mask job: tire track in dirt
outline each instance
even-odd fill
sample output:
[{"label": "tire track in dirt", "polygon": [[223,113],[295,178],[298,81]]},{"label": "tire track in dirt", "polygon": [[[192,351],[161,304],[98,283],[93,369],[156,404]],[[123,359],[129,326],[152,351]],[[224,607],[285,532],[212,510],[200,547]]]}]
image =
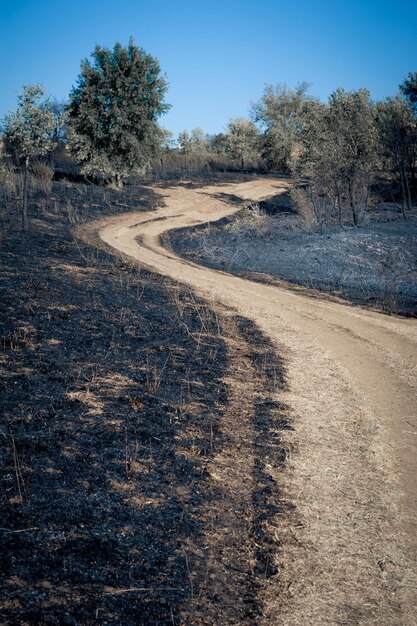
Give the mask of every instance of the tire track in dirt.
[{"label": "tire track in dirt", "polygon": [[185,261],[161,245],[161,234],[171,229],[219,219],[234,212],[239,207],[226,201],[228,196],[257,201],[288,190],[289,181],[259,180],[194,189],[183,187],[160,188],[161,206],[149,222],[149,215],[133,214],[113,218],[95,226],[106,244],[161,273],[190,286],[210,301],[218,301],[254,322],[286,358],[289,389],[278,391],[277,400],[291,406],[295,432],[287,434],[288,444],[298,451],[289,461],[287,471],[270,469],[271,477],[291,494],[303,521],[294,528],[282,528],[278,543],[288,541],[286,564],[280,572],[281,585],[285,580],[292,596],[287,615],[280,602],[274,600],[274,585],[265,596],[265,623],[301,624],[308,623],[414,624],[415,589],[417,480],[416,475],[417,407],[415,390],[417,321],[396,318],[331,301],[319,301],[276,286],[257,283]]}]

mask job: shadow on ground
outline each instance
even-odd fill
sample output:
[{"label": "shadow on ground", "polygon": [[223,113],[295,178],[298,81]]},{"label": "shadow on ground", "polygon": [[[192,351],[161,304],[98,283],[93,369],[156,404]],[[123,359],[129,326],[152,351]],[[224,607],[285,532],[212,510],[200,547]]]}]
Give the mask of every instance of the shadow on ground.
[{"label": "shadow on ground", "polygon": [[[222,486],[212,481],[206,466],[223,445],[228,433],[222,431],[222,416],[228,405],[228,388],[224,380],[231,369],[220,318],[188,290],[72,238],[72,224],[126,210],[151,210],[159,200],[149,190],[133,189],[123,194],[109,191],[84,189],[70,183],[55,183],[52,201],[32,208],[32,225],[28,234],[8,233],[2,248],[0,363],[2,408],[0,437],[4,463],[1,484],[1,622],[18,625],[81,624],[101,623],[131,625],[205,623],[204,614],[215,614],[220,624],[234,623],[214,591],[223,581],[208,581],[211,512],[224,497]],[[252,497],[253,519],[250,542],[255,552],[255,566],[242,562],[243,580],[231,565],[239,560],[239,544],[223,576],[233,595],[246,598],[241,623],[248,624],[263,610],[256,594],[264,576],[275,576],[274,548],[264,526],[276,507],[277,492],[263,472],[269,438],[270,405],[260,403],[254,415],[254,455],[257,487]],[[283,385],[281,365],[274,368],[274,384]]]}]

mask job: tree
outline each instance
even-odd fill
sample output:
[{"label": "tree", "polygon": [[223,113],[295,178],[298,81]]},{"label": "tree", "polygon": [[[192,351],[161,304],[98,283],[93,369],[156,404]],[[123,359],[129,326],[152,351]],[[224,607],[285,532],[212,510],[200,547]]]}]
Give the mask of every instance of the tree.
[{"label": "tree", "polygon": [[191,153],[195,154],[199,156],[206,156],[208,148],[208,143],[207,138],[203,130],[199,127],[192,129],[190,137],[189,148]]},{"label": "tree", "polygon": [[368,91],[364,89],[350,92],[339,89],[331,95],[327,106],[317,103],[309,108],[310,114],[304,118],[300,131],[301,149],[296,168],[299,174],[309,177],[310,199],[327,196],[342,224],[345,212],[349,212],[354,225],[358,224],[361,212],[366,208],[371,180],[377,164],[379,155],[379,140],[376,122],[376,110]]},{"label": "tree", "polygon": [[405,216],[405,205],[410,211],[412,207],[411,188],[416,175],[417,147],[417,121],[410,106],[402,94],[395,96],[377,104],[377,122],[381,140],[382,154],[387,164],[392,168],[401,190],[402,206],[403,215]]},{"label": "tree", "polygon": [[188,130],[183,130],[185,131],[180,132],[178,136],[177,142],[180,148],[180,149],[185,151],[189,149],[190,141],[190,136]]},{"label": "tree", "polygon": [[28,187],[29,167],[32,159],[44,156],[53,148],[53,137],[56,127],[55,117],[49,108],[49,103],[42,85],[24,85],[22,93],[18,95],[18,105],[16,111],[9,113],[5,118],[4,130],[7,145],[13,150],[23,168],[24,176],[22,207],[22,220],[24,229],[27,230],[28,226],[27,208],[28,204]]},{"label": "tree", "polygon": [[53,135],[53,140],[56,145],[61,144],[65,144],[67,141],[67,135],[68,131],[67,126],[67,113],[68,103],[65,101],[61,101],[54,99],[48,102],[47,107],[51,112],[54,116],[55,120],[55,127]]},{"label": "tree", "polygon": [[341,175],[352,217],[353,224],[357,225],[359,216],[358,209],[364,207],[364,198],[368,197],[371,179],[376,167],[378,158],[378,134],[375,119],[375,107],[371,100],[369,91],[365,89],[349,92],[339,89],[330,96],[328,114],[328,129],[335,148],[336,165]]},{"label": "tree", "polygon": [[255,125],[248,120],[241,118],[233,118],[228,124],[226,138],[226,148],[228,153],[235,159],[239,160],[243,169],[247,161],[252,160],[258,156],[259,152],[259,132]]},{"label": "tree", "polygon": [[400,89],[405,98],[407,99],[416,114],[417,114],[417,72],[410,72],[407,77],[400,86]]},{"label": "tree", "polygon": [[190,152],[191,143],[191,139],[189,134],[187,130],[183,130],[185,131],[180,132],[178,136],[178,140],[177,141],[180,149],[184,155],[185,159],[185,169],[188,170],[188,156]]},{"label": "tree", "polygon": [[181,151],[185,158],[185,169],[188,171],[191,159],[188,158],[192,156],[194,157],[193,161],[194,167],[200,167],[206,163],[208,152],[208,142],[207,137],[201,128],[193,128],[190,134],[187,130],[185,130],[179,133],[177,141]]},{"label": "tree", "polygon": [[160,128],[160,151],[159,153],[161,169],[164,170],[164,156],[169,155],[170,151],[171,151],[175,144],[175,140],[172,132],[164,128]]},{"label": "tree", "polygon": [[300,131],[302,120],[308,112],[309,103],[316,100],[307,94],[309,87],[308,83],[302,82],[293,89],[288,89],[285,84],[267,85],[262,96],[258,102],[252,105],[251,117],[255,123],[259,123],[264,131],[262,143],[262,155],[269,169],[278,169],[291,170],[293,156],[298,150],[300,138]]},{"label": "tree", "polygon": [[213,153],[217,155],[225,155],[227,152],[227,137],[225,133],[219,133],[213,135],[208,138],[209,150]]},{"label": "tree", "polygon": [[83,60],[77,84],[71,91],[68,112],[68,120],[70,147],[79,163],[84,174],[111,180],[116,186],[120,186],[131,171],[143,171],[157,155],[160,145],[161,133],[157,123],[158,118],[169,109],[164,100],[168,82],[161,75],[158,60],[137,47],[132,38],[126,48],[117,43],[112,50],[97,45],[92,55],[92,62]]}]

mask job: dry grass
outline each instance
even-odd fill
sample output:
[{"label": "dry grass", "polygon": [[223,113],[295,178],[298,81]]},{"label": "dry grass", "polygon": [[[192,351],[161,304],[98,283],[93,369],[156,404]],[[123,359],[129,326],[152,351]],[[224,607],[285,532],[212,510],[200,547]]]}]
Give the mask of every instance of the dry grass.
[{"label": "dry grass", "polygon": [[39,162],[34,162],[30,168],[30,189],[33,194],[39,192],[45,196],[49,196],[52,190],[52,186],[54,171],[50,166],[45,163]]},{"label": "dry grass", "polygon": [[[29,235],[9,233],[4,251],[4,299],[1,365],[4,411],[1,441],[5,459],[2,498],[2,616],[6,623],[67,623],[88,624],[98,621],[128,625],[152,623],[205,625],[214,623],[252,625],[263,612],[263,586],[275,584],[273,558],[276,548],[263,521],[273,516],[272,503],[281,503],[277,484],[271,489],[262,469],[270,462],[269,434],[269,405],[260,411],[258,403],[280,385],[280,363],[270,369],[271,379],[265,382],[266,353],[261,341],[258,352],[235,322],[225,325],[222,310],[216,312],[189,289],[150,273],[127,259],[116,258],[74,239],[64,210],[69,199],[83,221],[94,197],[60,183],[46,205],[37,200],[39,212],[32,211]],[[104,203],[95,210],[119,210]]]},{"label": "dry grass", "polygon": [[[410,626],[415,624],[415,590],[417,586],[415,565],[406,552],[404,537],[398,535],[397,485],[395,475],[383,455],[378,426],[373,414],[366,409],[363,397],[352,388],[344,371],[336,371],[337,367],[327,356],[311,345],[296,345],[301,339],[292,337],[294,348],[289,375],[290,390],[283,396],[293,409],[292,418],[295,430],[286,432],[285,439],[290,449],[296,449],[289,459],[285,475],[287,496],[295,503],[297,515],[294,525],[281,524],[278,532],[282,547],[280,558],[281,575],[289,596],[287,604],[271,599],[264,622],[296,626],[307,624],[362,624]],[[327,393],[318,395],[317,390],[323,387],[322,375],[328,371]],[[342,399],[349,397],[356,400],[347,406]],[[334,386],[334,379],[340,381],[338,387]]]}]

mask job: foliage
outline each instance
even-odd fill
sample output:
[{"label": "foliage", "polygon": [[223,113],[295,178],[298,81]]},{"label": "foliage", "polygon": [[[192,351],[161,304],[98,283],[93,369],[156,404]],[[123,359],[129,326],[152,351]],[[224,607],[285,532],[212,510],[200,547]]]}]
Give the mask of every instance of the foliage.
[{"label": "foliage", "polygon": [[246,162],[255,159],[259,153],[259,133],[255,125],[248,120],[241,118],[236,118],[229,121],[226,137],[226,150],[234,159],[238,159],[241,163],[243,169]]},{"label": "foliage", "polygon": [[[375,119],[375,106],[368,91],[364,89],[350,92],[339,89],[330,96],[328,106],[317,103],[309,107],[310,115],[303,120],[300,135],[302,147],[296,166],[298,174],[309,177],[309,183],[305,191],[306,195],[315,206],[313,211],[317,212],[317,206],[322,206],[327,220],[343,222],[349,213],[354,226],[358,223],[367,204],[370,184],[378,162],[379,150],[379,140]],[[324,197],[329,201],[323,204],[319,199]],[[333,211],[329,212],[329,202]]]},{"label": "foliage", "polygon": [[162,151],[166,151],[174,147],[175,143],[174,137],[172,132],[167,129],[159,127],[160,135],[160,146],[162,150]]},{"label": "foliage", "polygon": [[178,136],[178,140],[177,141],[180,148],[182,150],[183,150],[186,154],[189,149],[190,145],[190,136],[188,130],[183,130],[185,131],[180,132]]},{"label": "foliage", "polygon": [[132,38],[126,48],[117,43],[112,50],[97,45],[92,55],[92,62],[83,60],[77,85],[72,89],[68,111],[69,140],[71,149],[80,164],[84,174],[110,180],[119,186],[131,171],[143,171],[158,154],[161,140],[161,132],[157,124],[158,118],[169,109],[164,100],[168,82],[161,75],[158,60],[137,47]]},{"label": "foliage", "polygon": [[227,137],[225,133],[218,133],[208,137],[209,150],[213,153],[217,155],[227,155]]},{"label": "foliage", "polygon": [[205,134],[201,128],[194,128],[191,132],[189,146],[190,152],[196,154],[203,155],[207,153],[208,149],[208,145],[207,138]]},{"label": "foliage", "polygon": [[9,113],[5,119],[5,137],[7,147],[19,161],[23,161],[24,173],[24,178],[22,198],[22,221],[24,229],[28,229],[28,205],[29,165],[32,159],[46,155],[53,147],[53,138],[56,127],[56,121],[55,117],[49,108],[49,102],[45,95],[44,88],[40,85],[24,85],[22,93],[18,95],[18,105],[16,111]]},{"label": "foliage", "polygon": [[300,133],[303,118],[307,115],[310,103],[315,99],[308,95],[309,84],[302,82],[293,89],[289,89],[285,84],[267,85],[262,96],[259,101],[252,105],[251,115],[254,122],[260,124],[264,130],[262,145],[262,154],[267,166],[271,169],[291,170],[293,158],[299,147]]},{"label": "foliage", "polygon": [[27,160],[47,154],[52,148],[52,140],[56,125],[55,118],[49,108],[49,103],[42,85],[23,85],[23,91],[18,96],[18,105],[15,111],[6,115],[4,126],[6,144],[19,159]]},{"label": "foliage", "polygon": [[192,154],[203,156],[208,152],[208,142],[207,138],[205,134],[201,128],[193,128],[190,134],[187,130],[182,131],[178,136],[178,145],[185,155]]},{"label": "foliage", "polygon": [[407,99],[416,114],[417,114],[417,72],[410,72],[407,77],[400,86],[400,89],[405,98]]},{"label": "foliage", "polygon": [[409,104],[401,93],[394,97],[389,97],[386,101],[377,103],[377,121],[381,142],[382,155],[387,165],[392,169],[401,189],[402,206],[403,214],[406,206],[410,210],[412,205],[411,188],[416,176],[417,146],[417,121]]},{"label": "foliage", "polygon": [[55,144],[60,144],[58,143],[66,144],[68,136],[67,119],[67,113],[68,103],[65,101],[60,101],[55,99],[49,101],[47,105],[48,110],[52,113],[55,119],[55,126],[53,134],[53,140]]}]

